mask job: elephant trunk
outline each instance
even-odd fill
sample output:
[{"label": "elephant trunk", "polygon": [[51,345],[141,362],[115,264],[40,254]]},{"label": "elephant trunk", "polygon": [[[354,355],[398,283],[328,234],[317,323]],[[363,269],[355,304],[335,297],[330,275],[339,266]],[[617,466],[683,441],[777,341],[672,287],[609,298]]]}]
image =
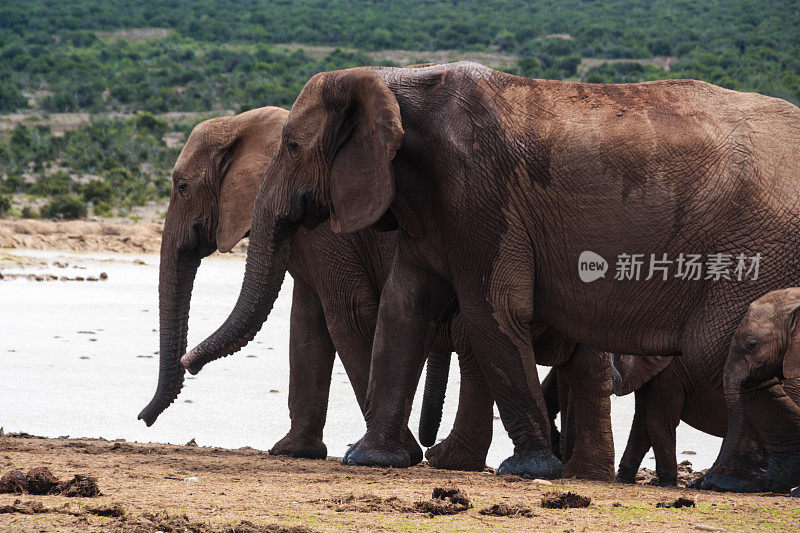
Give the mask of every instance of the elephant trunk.
[{"label": "elephant trunk", "polygon": [[429,355],[427,363],[426,379],[419,425],[419,441],[424,446],[429,447],[434,445],[442,417],[443,406],[449,374],[451,356],[451,352],[434,352]]},{"label": "elephant trunk", "polygon": [[207,363],[234,353],[242,348],[253,339],[268,317],[282,284],[288,266],[292,237],[297,227],[295,223],[269,216],[264,217],[258,216],[253,220],[246,264],[245,276],[238,300],[233,310],[222,326],[209,337],[181,359],[181,363],[190,373],[195,374]]},{"label": "elephant trunk", "polygon": [[180,357],[185,352],[187,343],[188,319],[190,303],[194,280],[200,261],[200,255],[196,253],[179,253],[173,238],[162,239],[159,278],[160,363],[157,390],[149,403],[137,416],[150,427],[157,418],[179,396],[184,380],[184,370],[180,363]]},{"label": "elephant trunk", "polygon": [[714,466],[728,465],[734,456],[745,427],[745,414],[742,390],[742,379],[737,377],[740,373],[729,366],[725,368],[724,379],[724,388],[725,400],[728,413],[728,428],[719,453],[715,461]]},{"label": "elephant trunk", "polygon": [[751,492],[764,490],[764,475],[763,468],[766,461],[761,443],[751,437],[754,429],[746,417],[743,381],[747,373],[743,366],[731,363],[731,355],[725,369],[723,382],[728,418],[727,432],[716,460],[704,477],[689,486],[724,491]]}]

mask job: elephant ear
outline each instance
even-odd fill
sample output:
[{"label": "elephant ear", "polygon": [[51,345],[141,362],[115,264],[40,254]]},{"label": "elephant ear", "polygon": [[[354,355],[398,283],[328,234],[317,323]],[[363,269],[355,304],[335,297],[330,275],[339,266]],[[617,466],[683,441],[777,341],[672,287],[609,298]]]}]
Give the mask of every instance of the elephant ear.
[{"label": "elephant ear", "polygon": [[334,114],[339,118],[333,126],[336,141],[331,162],[330,185],[331,213],[331,227],[335,233],[349,233],[366,228],[378,221],[388,209],[395,197],[395,186],[392,161],[401,144],[404,135],[398,102],[384,81],[372,71],[361,68],[341,72],[328,93],[341,102],[331,104],[341,111]]},{"label": "elephant ear", "polygon": [[250,229],[256,194],[263,173],[269,163],[269,159],[262,155],[253,154],[242,157],[231,164],[223,177],[220,189],[219,206],[219,218],[216,237],[218,249],[222,252],[228,252],[247,234]]},{"label": "elephant ear", "polygon": [[610,359],[613,393],[618,396],[623,396],[638,390],[668,366],[672,362],[673,356],[638,356],[611,354]]},{"label": "elephant ear", "polygon": [[800,302],[796,302],[789,311],[791,314],[791,320],[788,335],[787,348],[783,358],[782,371],[784,379],[791,379],[800,377],[800,315]]},{"label": "elephant ear", "polygon": [[255,200],[262,176],[272,159],[280,141],[281,127],[288,111],[278,108],[263,108],[254,110],[232,117],[233,125],[220,145],[213,158],[219,178],[218,222],[216,235],[217,247],[221,252],[228,252],[250,231]]}]

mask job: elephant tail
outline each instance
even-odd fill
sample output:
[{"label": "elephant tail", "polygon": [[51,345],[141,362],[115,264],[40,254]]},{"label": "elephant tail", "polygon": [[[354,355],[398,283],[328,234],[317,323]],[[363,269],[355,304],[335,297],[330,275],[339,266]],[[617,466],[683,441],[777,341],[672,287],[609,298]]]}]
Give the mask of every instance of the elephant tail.
[{"label": "elephant tail", "polygon": [[425,385],[419,425],[419,441],[424,446],[429,447],[435,444],[438,431],[442,418],[443,406],[448,380],[451,356],[451,352],[431,352],[428,358]]}]

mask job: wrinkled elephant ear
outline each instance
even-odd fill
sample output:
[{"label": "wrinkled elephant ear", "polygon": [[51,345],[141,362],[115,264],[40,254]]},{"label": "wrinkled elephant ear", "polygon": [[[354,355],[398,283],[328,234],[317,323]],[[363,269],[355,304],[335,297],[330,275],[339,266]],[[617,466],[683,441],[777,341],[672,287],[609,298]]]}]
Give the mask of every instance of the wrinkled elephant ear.
[{"label": "wrinkled elephant ear", "polygon": [[336,133],[333,154],[331,160],[330,188],[331,210],[331,227],[337,233],[348,233],[364,229],[379,220],[388,209],[395,197],[395,186],[392,161],[402,142],[403,134],[399,105],[394,95],[383,80],[369,69],[358,68],[339,73],[326,95],[332,108],[340,111],[334,114],[339,120],[331,126]]},{"label": "wrinkled elephant ear", "polygon": [[800,377],[800,301],[798,301],[790,309],[791,316],[788,334],[787,347],[784,355],[782,367],[782,371],[784,379],[791,379]]},{"label": "wrinkled elephant ear", "polygon": [[225,128],[218,128],[218,135],[212,142],[216,142],[216,148],[212,150],[212,161],[218,174],[219,208],[216,238],[218,249],[222,252],[230,251],[250,230],[252,214],[259,186],[265,171],[274,156],[280,142],[282,125],[289,111],[279,108],[267,107],[249,111],[233,117],[226,117]]},{"label": "wrinkled elephant ear", "polygon": [[231,164],[222,178],[219,195],[219,218],[216,236],[217,246],[221,252],[229,252],[247,233],[251,227],[251,220],[258,188],[264,169],[268,166],[270,159],[265,156],[256,154],[235,159],[235,163]]}]

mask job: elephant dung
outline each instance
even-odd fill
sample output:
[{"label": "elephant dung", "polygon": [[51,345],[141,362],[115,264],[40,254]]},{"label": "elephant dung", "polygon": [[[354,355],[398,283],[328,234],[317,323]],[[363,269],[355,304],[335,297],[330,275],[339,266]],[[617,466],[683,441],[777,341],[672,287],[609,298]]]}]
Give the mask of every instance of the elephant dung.
[{"label": "elephant dung", "polygon": [[531,508],[522,504],[516,504],[498,503],[500,504],[495,504],[490,507],[480,510],[478,514],[489,516],[533,517],[534,514]]},{"label": "elephant dung", "polygon": [[466,494],[456,487],[448,488],[436,487],[433,491],[431,500],[416,502],[416,507],[419,512],[428,513],[433,516],[442,515],[450,515],[465,511],[472,508],[472,504]]},{"label": "elephant dung", "polygon": [[27,480],[25,474],[18,470],[13,470],[8,472],[0,478],[0,493],[23,493],[27,491]]},{"label": "elephant dung", "polygon": [[102,495],[97,484],[95,477],[89,474],[76,474],[71,480],[58,484],[57,493],[67,497],[93,497]]},{"label": "elephant dung", "polygon": [[550,491],[544,494],[541,501],[541,506],[544,508],[555,509],[562,509],[588,507],[591,502],[591,498],[583,496],[573,492]]},{"label": "elephant dung", "polygon": [[52,489],[58,485],[58,480],[47,467],[34,467],[26,474],[27,485],[27,489],[30,494],[39,495],[47,494]]}]

